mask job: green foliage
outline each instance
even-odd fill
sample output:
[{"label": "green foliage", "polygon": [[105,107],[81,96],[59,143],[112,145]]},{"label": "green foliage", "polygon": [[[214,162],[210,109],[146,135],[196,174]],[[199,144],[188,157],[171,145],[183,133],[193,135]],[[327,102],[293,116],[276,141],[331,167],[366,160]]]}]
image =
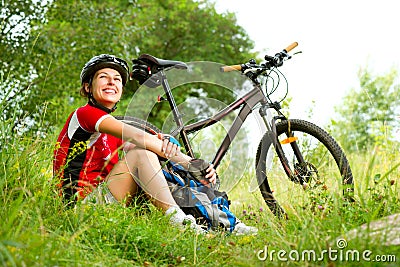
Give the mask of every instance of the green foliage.
[{"label": "green foliage", "polygon": [[18,0],[14,1],[1,1],[0,6],[0,52],[1,56],[0,61],[0,103],[5,112],[1,116],[1,120],[5,120],[13,117],[17,115],[21,118],[22,124],[27,115],[23,110],[24,102],[29,100],[32,82],[32,78],[37,77],[37,71],[29,64],[32,54],[31,39],[37,38],[29,33],[36,29],[36,25],[45,23],[45,18],[47,1]]},{"label": "green foliage", "polygon": [[[153,206],[146,204],[138,204],[128,207],[117,205],[103,206],[79,205],[73,209],[66,210],[58,194],[57,181],[52,175],[51,155],[54,148],[54,136],[44,139],[39,137],[29,138],[21,138],[12,134],[12,120],[1,123],[2,141],[6,140],[7,144],[0,151],[0,265],[5,266],[264,266],[281,266],[284,262],[277,260],[259,260],[258,253],[266,247],[270,250],[299,251],[313,249],[318,253],[329,248],[335,249],[335,238],[360,225],[388,215],[400,212],[400,166],[398,149],[394,146],[392,153],[375,150],[370,153],[349,156],[356,182],[356,202],[350,203],[344,202],[338,193],[329,198],[317,191],[304,191],[304,194],[310,194],[315,202],[310,205],[299,205],[298,199],[292,198],[289,191],[284,204],[289,215],[289,220],[279,220],[270,213],[262,199],[259,191],[248,192],[249,182],[253,177],[250,168],[246,171],[237,186],[228,192],[233,212],[245,223],[259,227],[259,234],[255,236],[232,236],[221,233],[213,233],[205,236],[197,235],[190,231],[174,228],[169,225],[167,217]],[[348,250],[356,249],[360,251],[367,249],[373,251],[373,255],[400,255],[399,246],[388,246],[363,238],[348,240]],[[332,264],[326,256],[322,261],[307,261],[308,267]],[[359,266],[361,262],[337,262],[342,266]],[[305,262],[289,261],[288,265],[303,266]],[[223,131],[218,129],[212,133],[220,136]]]},{"label": "green foliage", "polygon": [[[320,251],[334,246],[336,237],[361,224],[391,214],[400,212],[399,194],[399,157],[398,146],[390,146],[392,141],[370,125],[370,120],[393,127],[398,109],[398,86],[393,84],[397,73],[375,78],[365,72],[360,75],[360,83],[365,93],[354,91],[346,98],[337,129],[343,130],[340,140],[351,148],[354,144],[368,152],[349,156],[356,182],[356,203],[343,203],[338,194],[327,200],[318,192],[306,192],[316,201],[312,207],[301,205],[289,195],[285,204],[290,220],[278,220],[266,209],[259,192],[247,192],[247,184],[253,178],[251,170],[245,170],[245,176],[229,194],[233,210],[243,221],[260,229],[258,237],[240,236],[229,236],[219,233],[203,236],[171,227],[166,217],[152,206],[80,206],[66,211],[56,189],[58,181],[52,176],[52,155],[55,137],[50,127],[58,127],[68,113],[85,100],[78,100],[79,75],[83,62],[96,53],[113,53],[129,59],[143,53],[150,53],[159,57],[186,61],[207,60],[233,64],[247,60],[252,56],[245,53],[252,45],[231,14],[216,14],[212,4],[207,1],[73,1],[53,1],[47,6],[40,1],[25,1],[1,2],[2,36],[0,43],[1,61],[1,100],[3,117],[0,122],[0,263],[4,266],[262,266],[281,266],[283,262],[260,261],[256,253],[265,248],[287,251],[309,249]],[[224,93],[200,83],[183,89],[177,96],[181,104],[187,94],[196,97],[205,93],[210,97],[231,100],[233,92]],[[399,246],[389,246],[360,239],[349,243],[348,249],[370,249],[376,255],[400,254]],[[16,27],[5,14],[24,14],[31,25],[28,38],[25,31],[15,40],[8,35],[7,30]],[[39,128],[48,130],[46,139],[41,135],[17,135],[27,129],[33,119]],[[287,265],[333,265],[326,258],[319,262],[291,262]],[[129,83],[125,97],[138,88],[134,83]],[[360,266],[359,262],[339,262],[340,265]],[[386,149],[369,150],[370,145],[377,145]],[[365,128],[353,128],[364,123]],[[224,131],[215,131],[216,136]],[[323,209],[315,208],[318,203]]]},{"label": "green foliage", "polygon": [[34,29],[34,25],[44,23],[45,19],[47,1],[15,0],[13,1],[2,1],[0,7],[0,32],[1,36],[0,41],[1,61],[0,70],[1,76],[5,76],[10,75],[15,76],[17,73],[21,75],[26,74],[27,68],[24,73],[21,64],[25,63],[24,54],[25,53],[29,52],[30,47],[28,45],[30,31]]},{"label": "green foliage", "polygon": [[[11,22],[10,16],[16,14],[25,14],[30,16],[26,23],[30,26],[28,31],[21,31],[20,38],[16,40],[5,34],[0,49],[2,55],[8,54],[9,47],[16,47],[3,63],[2,76],[12,75],[12,78],[4,79],[4,87],[13,88],[16,94],[11,94],[0,98],[5,103],[18,101],[19,119],[27,117],[33,120],[44,113],[43,103],[52,111],[47,114],[45,129],[60,126],[71,109],[81,104],[78,93],[80,85],[79,74],[84,63],[94,55],[102,53],[109,53],[117,55],[129,61],[143,53],[148,53],[161,58],[185,61],[206,60],[231,64],[245,61],[253,56],[248,51],[253,48],[253,44],[241,27],[237,25],[235,17],[232,13],[220,14],[216,13],[213,2],[207,1],[161,1],[157,0],[135,1],[130,0],[108,1],[57,0],[50,3],[37,1],[16,1],[1,9],[3,13],[11,14],[3,19],[2,29],[8,29]],[[232,97],[229,91],[210,90],[210,96],[220,99]],[[137,87],[136,82],[129,82],[124,97],[129,98]],[[177,99],[183,99],[190,93],[186,89]],[[23,42],[22,48],[16,45]],[[121,105],[120,110],[127,106]],[[159,113],[153,112],[153,116]]]},{"label": "green foliage", "polygon": [[[223,64],[212,62],[199,61],[201,62],[189,62],[188,65],[189,70],[181,70],[173,69],[166,72],[169,84],[178,107],[183,116],[182,120],[186,123],[205,118],[205,116],[212,116],[216,111],[226,107],[240,95],[244,93],[240,91],[246,78],[238,72],[221,73],[220,68]],[[162,87],[150,88],[143,85],[136,90],[128,103],[122,101],[120,110],[125,111],[127,115],[141,118],[149,121],[156,125],[165,132],[169,132],[172,130],[171,126],[176,126],[171,113],[171,109],[167,101],[159,103],[155,101],[159,95],[166,98],[165,93]],[[167,129],[163,128],[167,125],[171,127]],[[217,103],[218,107],[214,107]]]},{"label": "green foliage", "polygon": [[[228,151],[227,151],[218,168],[218,173],[221,183],[221,187],[225,190],[230,190],[238,184],[243,176],[246,176],[246,170],[248,170],[249,166],[253,166],[254,162],[253,155],[249,155],[250,140],[249,140],[251,131],[243,127],[237,134],[232,142]],[[220,145],[226,137],[235,117],[233,113],[222,121],[199,131],[189,136],[196,158],[201,158],[209,162],[212,162]]]},{"label": "green foliage", "polygon": [[366,68],[359,72],[360,86],[361,90],[352,89],[345,97],[342,105],[337,107],[338,119],[331,122],[333,123],[335,131],[335,135],[347,151],[365,151],[377,145],[383,148],[387,148],[396,144],[395,138],[395,132],[399,125],[398,119],[400,112],[399,108],[400,102],[399,96],[400,92],[400,85],[395,83],[398,73],[395,69],[384,75],[374,77]]}]

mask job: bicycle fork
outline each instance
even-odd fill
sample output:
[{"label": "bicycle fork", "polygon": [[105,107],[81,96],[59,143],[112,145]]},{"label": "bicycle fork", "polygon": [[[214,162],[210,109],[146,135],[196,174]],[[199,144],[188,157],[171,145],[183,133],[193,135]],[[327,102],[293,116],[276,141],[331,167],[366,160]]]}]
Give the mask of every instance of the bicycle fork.
[{"label": "bicycle fork", "polygon": [[[309,177],[309,175],[303,171],[301,171],[301,167],[307,164],[304,159],[294,136],[290,128],[290,121],[279,111],[280,107],[279,103],[263,103],[261,108],[259,110],[260,115],[263,119],[264,122],[267,128],[267,132],[272,133],[272,138],[271,142],[279,158],[285,172],[291,181],[303,185],[308,182],[308,179],[304,179],[303,177]],[[290,166],[289,162],[282,147],[282,143],[289,143],[298,162],[298,166],[294,165],[292,170]],[[288,127],[285,133],[287,137],[285,140],[279,141],[275,122],[279,120],[287,121]],[[278,115],[271,118],[267,111],[270,107],[277,111]]]}]

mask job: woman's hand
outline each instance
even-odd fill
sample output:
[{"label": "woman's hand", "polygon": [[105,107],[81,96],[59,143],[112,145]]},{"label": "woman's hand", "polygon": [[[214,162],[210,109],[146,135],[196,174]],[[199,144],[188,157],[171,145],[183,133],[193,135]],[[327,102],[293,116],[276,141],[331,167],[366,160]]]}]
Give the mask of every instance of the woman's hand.
[{"label": "woman's hand", "polygon": [[216,184],[217,178],[217,174],[215,169],[214,168],[213,164],[210,164],[206,171],[207,173],[208,174],[204,177],[206,178],[214,185]]},{"label": "woman's hand", "polygon": [[180,145],[178,141],[173,137],[172,136],[160,133],[159,132],[158,137],[161,140],[163,140],[162,149],[162,151],[168,159],[174,156],[177,156],[180,151]]},{"label": "woman's hand", "polygon": [[199,182],[206,186],[210,187],[210,183],[214,185],[216,184],[217,180],[217,174],[215,169],[214,168],[213,164],[209,163],[202,159],[192,159],[189,161],[188,170],[189,172],[193,177],[195,179]]},{"label": "woman's hand", "polygon": [[[217,174],[212,163],[208,163],[201,159],[193,159],[189,161],[189,170],[195,178],[205,185],[211,184],[215,185],[217,181]],[[158,139],[163,140],[162,149],[163,152],[168,159],[174,156],[177,156],[180,151],[180,144],[175,138],[171,136],[166,134],[158,133]]]}]

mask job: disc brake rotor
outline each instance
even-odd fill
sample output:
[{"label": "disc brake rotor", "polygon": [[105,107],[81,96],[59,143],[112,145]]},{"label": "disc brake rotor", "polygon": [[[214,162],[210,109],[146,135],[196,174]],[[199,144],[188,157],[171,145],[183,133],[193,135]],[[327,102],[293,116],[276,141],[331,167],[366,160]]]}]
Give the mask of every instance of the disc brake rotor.
[{"label": "disc brake rotor", "polygon": [[315,166],[310,163],[306,162],[302,163],[295,163],[294,168],[294,176],[291,180],[296,183],[303,185],[306,183],[308,184],[311,180],[317,181],[315,182],[318,183],[319,179],[318,171]]}]

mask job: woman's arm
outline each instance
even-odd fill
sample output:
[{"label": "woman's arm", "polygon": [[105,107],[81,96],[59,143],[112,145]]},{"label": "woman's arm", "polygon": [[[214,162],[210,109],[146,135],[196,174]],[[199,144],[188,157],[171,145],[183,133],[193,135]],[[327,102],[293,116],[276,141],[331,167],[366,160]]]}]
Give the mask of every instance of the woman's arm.
[{"label": "woman's arm", "polygon": [[149,134],[144,131],[130,125],[124,123],[112,117],[108,117],[101,122],[99,126],[99,131],[105,133],[109,134],[131,143],[141,148],[149,150],[161,156],[175,161],[176,162],[185,166],[191,159],[190,157],[180,152],[179,147],[170,142],[166,140],[161,140],[155,135]]},{"label": "woman's arm", "polygon": [[[130,125],[124,123],[118,120],[113,117],[108,117],[101,122],[99,126],[99,131],[105,133],[109,134],[131,143],[141,148],[149,150],[155,153],[160,156],[171,160],[179,164],[188,170],[190,160],[193,159],[180,151],[178,146],[168,141],[168,139],[161,140],[155,135],[149,134],[144,131]],[[207,178],[211,181],[209,182],[215,183],[216,179],[216,171],[211,164],[207,171],[206,179]]]}]

